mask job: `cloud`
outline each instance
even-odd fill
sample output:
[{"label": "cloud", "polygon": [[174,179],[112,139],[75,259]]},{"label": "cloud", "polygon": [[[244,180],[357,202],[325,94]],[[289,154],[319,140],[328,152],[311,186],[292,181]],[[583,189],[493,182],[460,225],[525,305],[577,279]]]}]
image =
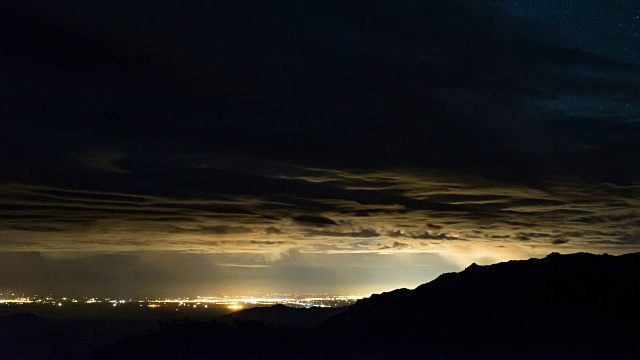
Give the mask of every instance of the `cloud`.
[{"label": "cloud", "polygon": [[[571,241],[564,246],[577,250],[612,244],[634,247],[638,239],[619,240],[638,232],[638,167],[631,166],[639,149],[636,100],[640,97],[639,65],[555,43],[553,38],[525,28],[498,8],[479,4],[473,11],[455,2],[421,2],[414,11],[400,6],[392,11],[379,1],[358,9],[348,1],[306,14],[304,22],[281,1],[262,7],[255,1],[219,4],[215,13],[194,3],[187,24],[162,5],[150,10],[142,2],[132,1],[127,12],[103,6],[66,5],[83,11],[62,11],[56,6],[34,9],[15,2],[0,17],[15,29],[16,42],[4,44],[5,71],[12,74],[2,112],[6,122],[0,145],[2,160],[0,195],[0,250],[127,252],[140,249],[188,252],[258,252],[292,245],[304,252],[377,251],[377,245],[352,246],[354,238],[372,238],[384,245],[396,240],[409,243],[413,252],[425,244],[437,251],[453,248],[455,239],[499,246],[547,247],[558,235]],[[124,31],[116,27],[124,14],[149,32]],[[167,17],[175,20],[169,28],[151,19]],[[197,27],[206,43],[192,37],[191,27]],[[314,39],[299,47],[299,37]]]},{"label": "cloud", "polygon": [[10,230],[14,230],[30,232],[45,232],[43,233],[52,232],[60,232],[65,230],[64,228],[51,226],[42,225],[38,225],[32,224],[34,225],[13,225],[9,227]]},{"label": "cloud", "polygon": [[516,234],[515,233],[515,237],[520,240],[527,241],[531,240],[533,238],[550,238],[554,237],[554,235],[545,233],[529,232],[523,233],[524,232],[520,232]]},{"label": "cloud", "polygon": [[332,231],[316,230],[311,229],[306,231],[306,234],[314,236],[339,237],[347,237],[362,238],[366,238],[379,237],[381,234],[376,231],[372,229],[363,229],[359,231],[345,232]]},{"label": "cloud", "polygon": [[270,267],[270,265],[256,264],[245,264],[225,263],[220,263],[222,264],[217,264],[218,266],[231,267],[250,268],[266,268]]},{"label": "cloud", "polygon": [[269,235],[279,235],[284,233],[279,229],[275,227],[267,227],[265,230],[266,234]]},{"label": "cloud", "polygon": [[326,217],[322,216],[306,215],[299,215],[294,217],[293,216],[293,220],[300,223],[308,225],[319,226],[321,227],[329,225],[339,225],[334,221]]},{"label": "cloud", "polygon": [[395,241],[390,245],[384,245],[379,247],[379,250],[388,250],[390,249],[394,250],[398,250],[407,249],[411,247],[412,246],[408,243],[405,243],[397,241]]},{"label": "cloud", "polygon": [[299,248],[290,248],[285,251],[280,253],[278,258],[273,262],[282,265],[286,265],[288,266],[305,264],[307,262],[304,255],[301,252]]},{"label": "cloud", "polygon": [[[450,239],[478,243],[493,243],[497,246],[514,246],[518,243],[543,249],[560,236],[571,241],[565,245],[577,251],[614,244],[623,235],[637,233],[639,224],[635,211],[637,201],[632,188],[603,185],[584,186],[569,182],[548,183],[544,190],[520,184],[504,184],[491,179],[472,177],[465,179],[442,172],[425,172],[419,169],[405,169],[378,171],[292,168],[296,170],[264,181],[295,183],[288,195],[260,191],[241,195],[217,192],[218,188],[207,191],[205,184],[190,187],[191,195],[179,192],[175,197],[160,193],[122,193],[100,190],[66,188],[7,182],[0,186],[0,234],[3,239],[0,248],[4,251],[18,250],[61,251],[71,250],[120,252],[145,249],[154,250],[209,253],[224,252],[257,253],[283,250],[286,246],[298,246],[303,252],[376,252],[381,245],[349,243],[347,239],[375,239],[383,245],[387,239],[411,244],[411,251],[440,251],[451,248]],[[191,179],[188,169],[155,178],[158,188],[166,188],[185,174]],[[632,239],[623,243],[627,248],[637,242]],[[333,194],[331,200],[321,196],[327,193]],[[306,212],[302,215],[290,216],[301,210]],[[138,167],[138,172],[143,173],[144,167]],[[225,174],[216,172],[219,179]]]},{"label": "cloud", "polygon": [[128,157],[123,152],[113,149],[92,149],[80,154],[71,153],[69,156],[75,159],[80,164],[85,167],[95,170],[109,173],[122,174],[130,173],[119,165],[118,166],[119,161]]},{"label": "cloud", "polygon": [[458,240],[458,237],[450,236],[444,233],[424,231],[423,233],[419,234],[406,232],[406,231],[395,230],[387,233],[387,235],[393,238],[396,237],[402,237],[414,239],[431,240]]},{"label": "cloud", "polygon": [[[33,8],[16,3],[8,6],[1,20],[16,27],[16,43],[6,43],[6,71],[14,74],[16,84],[31,90],[33,99],[22,97],[15,91],[6,101],[15,139],[7,139],[6,148],[21,154],[21,160],[11,161],[11,173],[28,183],[44,174],[65,174],[55,155],[62,150],[88,159],[85,166],[106,172],[137,171],[138,159],[188,161],[193,167],[242,172],[269,177],[295,172],[297,166],[377,169],[398,164],[438,170],[453,170],[533,183],[568,168],[590,179],[626,175],[597,171],[589,166],[588,158],[606,166],[607,151],[618,152],[619,145],[637,147],[624,136],[610,143],[599,138],[597,131],[572,118],[577,107],[570,99],[590,94],[587,104],[603,104],[619,113],[639,95],[638,65],[555,43],[556,36],[540,36],[544,29],[531,30],[496,6],[476,3],[472,9],[454,1],[419,5],[417,9],[385,11],[379,3],[358,8],[344,2],[306,13],[304,22],[283,0],[261,7],[254,1],[214,6],[219,10],[211,12],[203,2],[192,6],[188,23],[164,5],[155,7],[150,18],[145,3],[133,0],[125,12],[102,6],[85,6],[64,1],[70,12],[51,7]],[[128,158],[114,158],[114,151],[77,150],[77,139],[90,139],[97,149],[120,149]],[[586,159],[574,154],[576,135],[596,153]],[[148,32],[122,30],[116,26],[126,19],[142,25]],[[39,116],[27,124],[16,109],[32,108]],[[45,62],[29,61],[30,77],[21,70],[24,59],[49,59]],[[151,19],[173,18],[172,28]],[[297,47],[300,36],[316,40]],[[206,40],[193,39],[192,25]],[[624,130],[637,135],[637,126],[628,125]],[[172,76],[165,76],[167,63],[172,64]],[[38,151],[28,151],[25,146],[38,146]],[[236,48],[251,49],[251,56]],[[40,169],[29,175],[27,167]]]},{"label": "cloud", "polygon": [[396,241],[394,241],[391,247],[394,249],[405,249],[410,247],[411,246],[407,243],[404,243]]},{"label": "cloud", "polygon": [[223,225],[217,225],[219,226],[203,227],[201,228],[202,232],[211,234],[220,235],[246,234],[252,232],[251,228],[243,227],[238,227]]},{"label": "cloud", "polygon": [[288,241],[274,241],[262,240],[264,241],[256,240],[251,240],[250,243],[252,244],[268,246],[282,245],[291,244],[295,244],[294,242]]},{"label": "cloud", "polygon": [[416,239],[431,240],[456,240],[459,238],[452,236],[450,236],[444,233],[438,233],[425,231],[423,234],[415,235],[410,235],[409,237]]}]

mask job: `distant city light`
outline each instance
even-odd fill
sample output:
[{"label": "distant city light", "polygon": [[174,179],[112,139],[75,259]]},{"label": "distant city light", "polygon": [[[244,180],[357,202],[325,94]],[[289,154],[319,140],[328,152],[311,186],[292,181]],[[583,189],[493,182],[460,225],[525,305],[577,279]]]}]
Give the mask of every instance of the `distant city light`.
[{"label": "distant city light", "polygon": [[10,293],[5,293],[4,298],[0,298],[0,304],[13,305],[19,305],[33,303],[54,305],[59,307],[63,304],[83,303],[90,304],[111,304],[113,308],[121,305],[125,306],[130,303],[137,303],[141,306],[151,308],[176,307],[176,312],[181,307],[189,307],[194,309],[210,307],[207,305],[217,305],[234,311],[250,307],[263,306],[269,306],[280,304],[296,308],[306,308],[317,307],[326,308],[348,306],[368,296],[352,295],[308,294],[271,294],[251,296],[231,296],[227,295],[210,297],[199,296],[195,298],[184,297],[172,298],[159,298],[151,299],[147,297],[139,299],[117,300],[109,297],[99,298],[82,297],[81,301],[68,297],[58,297],[50,295],[43,299],[35,295],[28,297],[9,296]]}]

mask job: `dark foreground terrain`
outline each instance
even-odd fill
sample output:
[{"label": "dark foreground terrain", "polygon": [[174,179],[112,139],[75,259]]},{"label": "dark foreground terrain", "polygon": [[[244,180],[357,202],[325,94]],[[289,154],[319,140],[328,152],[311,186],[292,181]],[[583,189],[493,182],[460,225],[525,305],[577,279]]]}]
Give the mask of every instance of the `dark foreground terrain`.
[{"label": "dark foreground terrain", "polygon": [[[4,317],[0,331],[2,342],[1,358],[27,358],[31,355],[51,354],[47,358],[144,359],[634,359],[640,358],[640,309],[637,305],[640,299],[640,253],[615,256],[579,253],[570,255],[551,254],[545,258],[509,262],[488,266],[471,265],[462,272],[446,274],[413,290],[401,289],[364,299],[345,309],[294,309],[281,306],[251,309],[210,320],[177,320],[161,321],[156,331],[135,331],[134,325],[130,335],[110,344],[87,343],[86,325],[79,331],[73,322],[60,323],[32,316]],[[49,329],[53,339],[77,338],[74,346],[60,347],[42,337],[43,329]],[[100,325],[95,331],[110,332],[124,323],[113,322],[110,326]],[[40,328],[40,337],[29,337],[28,327]],[[21,323],[22,333],[7,333],[9,322],[15,330]]]},{"label": "dark foreground terrain", "polygon": [[157,328],[157,321],[145,319],[50,319],[31,314],[20,314],[0,317],[0,359],[83,359],[88,358],[98,350],[118,340],[125,339],[129,336]]}]

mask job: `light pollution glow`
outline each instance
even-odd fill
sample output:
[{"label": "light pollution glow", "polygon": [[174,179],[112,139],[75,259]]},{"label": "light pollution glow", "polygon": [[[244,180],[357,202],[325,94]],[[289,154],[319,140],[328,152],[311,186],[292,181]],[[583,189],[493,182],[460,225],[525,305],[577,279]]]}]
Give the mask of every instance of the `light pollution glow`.
[{"label": "light pollution glow", "polygon": [[[541,189],[456,174],[404,170],[368,172],[354,172],[296,167],[282,169],[275,175],[264,169],[262,175],[295,182],[300,190],[291,190],[289,194],[231,196],[195,191],[191,198],[92,191],[8,183],[0,185],[0,205],[16,208],[11,210],[0,209],[0,270],[16,273],[4,287],[30,286],[34,291],[54,280],[72,291],[103,284],[105,289],[94,289],[109,294],[117,289],[125,293],[171,294],[334,291],[357,293],[378,293],[400,287],[415,287],[445,272],[458,271],[472,263],[487,264],[508,260],[542,257],[551,252],[565,253],[583,251],[618,254],[637,250],[640,242],[638,235],[638,186],[592,185],[559,181]],[[131,278],[128,273],[142,274],[146,280]],[[319,197],[314,189],[319,186],[324,193]],[[131,284],[122,287],[124,279]]]}]

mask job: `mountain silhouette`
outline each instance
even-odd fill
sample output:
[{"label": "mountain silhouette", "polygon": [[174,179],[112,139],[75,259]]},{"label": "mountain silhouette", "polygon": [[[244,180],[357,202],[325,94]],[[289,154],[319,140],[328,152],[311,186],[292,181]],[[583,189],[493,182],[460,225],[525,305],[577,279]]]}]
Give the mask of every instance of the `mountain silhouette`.
[{"label": "mountain silhouette", "polygon": [[[639,295],[640,253],[616,256],[581,253],[566,255],[552,253],[544,258],[505,262],[487,266],[471,265],[459,273],[447,273],[413,290],[400,289],[361,300],[311,329],[282,325],[311,324],[318,321],[320,312],[287,308],[282,305],[240,312],[233,316],[207,322],[174,321],[154,333],[133,337],[102,352],[98,358],[135,358],[140,356],[153,358],[248,359],[634,359],[640,358],[640,346],[637,341],[640,325]],[[301,321],[299,316],[308,315],[313,319]]]},{"label": "mountain silhouette", "polygon": [[589,358],[596,354],[625,357],[631,353],[637,338],[640,321],[640,309],[637,305],[640,293],[640,253],[617,256],[582,253],[567,255],[553,253],[544,258],[505,262],[488,266],[471,265],[461,272],[444,274],[436,279],[413,290],[401,289],[359,301],[344,312],[329,319],[318,328],[320,332],[348,339],[362,346],[378,347],[382,350],[402,348],[411,354],[439,346],[460,348],[465,346],[470,351],[512,348],[540,351],[543,358],[544,351],[558,350]]}]

